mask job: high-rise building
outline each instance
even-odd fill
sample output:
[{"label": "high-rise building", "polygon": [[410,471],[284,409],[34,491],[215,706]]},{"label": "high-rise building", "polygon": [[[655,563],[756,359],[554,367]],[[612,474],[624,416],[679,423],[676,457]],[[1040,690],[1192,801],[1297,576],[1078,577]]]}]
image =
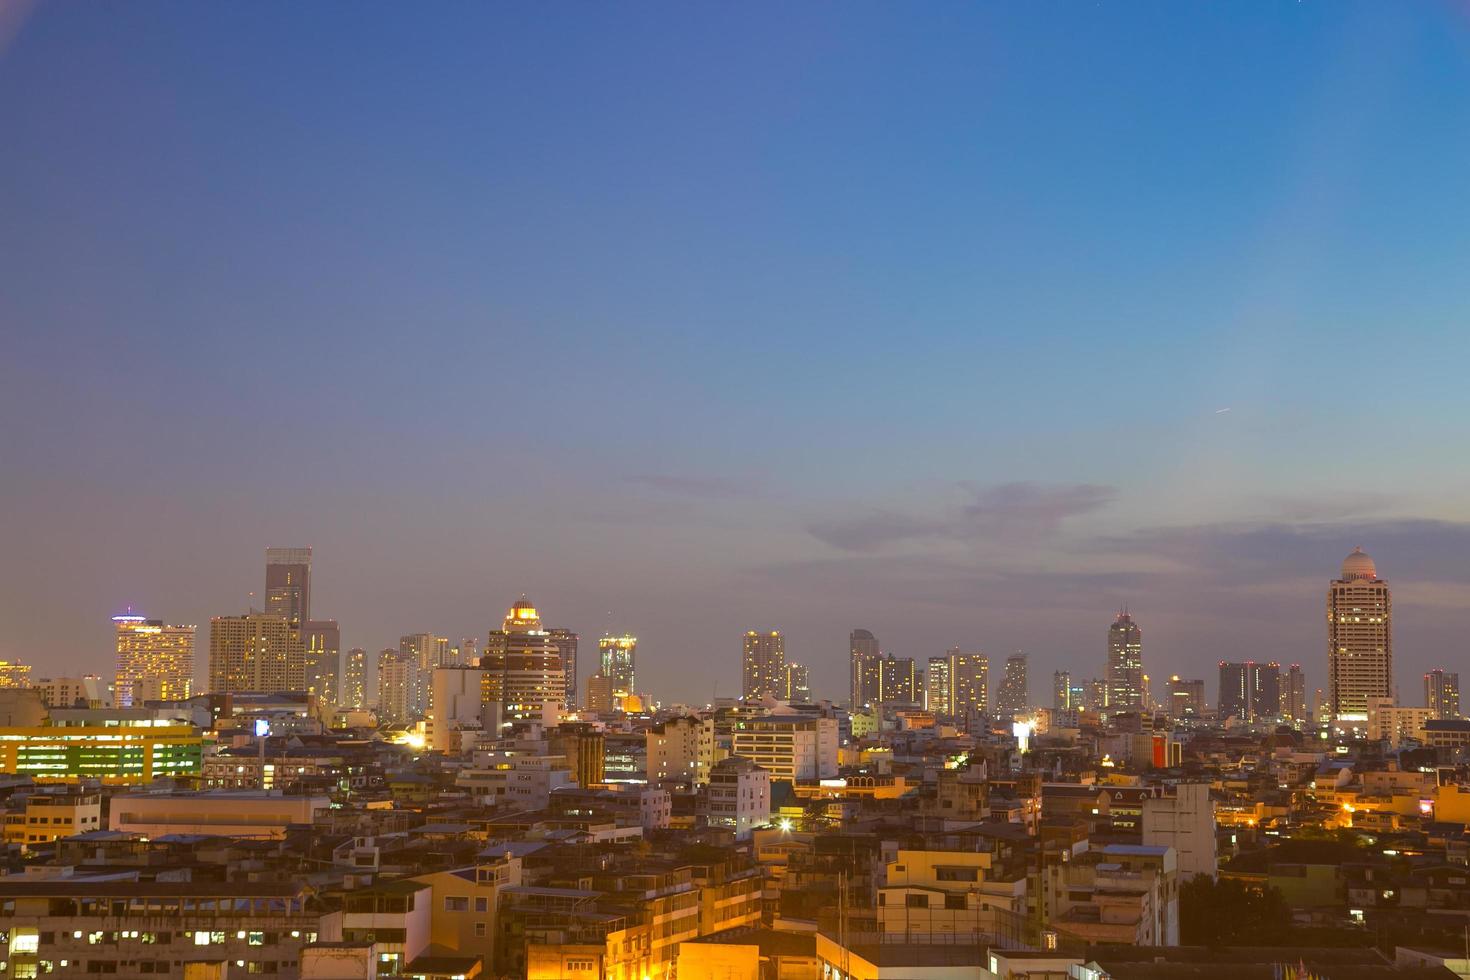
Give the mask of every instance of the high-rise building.
[{"label": "high-rise building", "polygon": [[598,640],[599,673],[612,682],[614,693],[622,695],[636,693],[635,677],[637,637],[627,634],[617,636],[607,635]]},{"label": "high-rise building", "polygon": [[996,704],[996,712],[1003,716],[1012,716],[1023,713],[1028,709],[1029,693],[1026,655],[1018,653],[1007,658],[1001,683],[997,693]]},{"label": "high-rise building", "polygon": [[925,709],[938,717],[945,718],[953,715],[952,662],[952,655],[948,654],[944,656],[928,658],[925,674]]},{"label": "high-rise building", "polygon": [[1285,679],[1285,684],[1281,700],[1281,713],[1283,718],[1299,725],[1310,723],[1312,719],[1308,711],[1307,688],[1305,677],[1300,664],[1290,664]]},{"label": "high-rise building", "polygon": [[[410,713],[416,717],[425,714],[430,707],[433,671],[442,664],[442,656],[439,640],[433,633],[405,634],[400,637],[398,649],[400,657],[413,660],[415,667],[414,677],[416,685],[410,696]],[[444,645],[447,649],[447,640]]]},{"label": "high-rise building", "polygon": [[1220,692],[1217,714],[1220,719],[1234,717],[1249,721],[1274,718],[1282,715],[1281,677],[1279,663],[1235,662],[1220,661],[1219,665],[1220,675]]},{"label": "high-rise building", "polygon": [[340,646],[340,630],[336,620],[311,620],[303,624],[301,632],[306,658],[306,688],[323,710],[329,710],[339,705],[341,696],[342,668]]},{"label": "high-rise building", "polygon": [[880,702],[881,680],[881,654],[878,641],[874,634],[865,629],[854,629],[850,634],[849,652],[850,656],[850,708],[856,710],[861,707],[875,705]]},{"label": "high-rise building", "polygon": [[609,713],[616,709],[615,694],[612,685],[612,680],[599,672],[589,677],[586,693],[585,706],[587,710],[601,714]]},{"label": "high-rise building", "polygon": [[183,700],[193,695],[196,627],[192,625],[170,625],[130,613],[114,617],[116,664],[113,699],[119,708],[141,707],[147,700]]},{"label": "high-rise building", "polygon": [[565,705],[565,677],[559,645],[543,625],[534,605],[523,595],[510,609],[502,624],[502,630],[490,631],[480,665],[486,668],[484,702],[501,706],[502,721],[541,720],[549,707]]},{"label": "high-rise building", "polygon": [[768,696],[779,699],[785,697],[786,671],[786,660],[783,635],[778,631],[752,631],[744,633],[743,642],[742,673],[742,696],[746,699],[756,699]]},{"label": "high-rise building", "polygon": [[950,695],[947,714],[968,729],[971,717],[985,714],[989,709],[989,660],[985,655],[978,653],[962,653],[958,646],[949,650],[944,658],[948,670]]},{"label": "high-rise building", "polygon": [[1108,684],[1106,679],[1095,679],[1086,680],[1083,685],[1083,706],[1090,711],[1100,712],[1106,709],[1108,698]]},{"label": "high-rise building", "polygon": [[265,613],[286,619],[293,627],[298,628],[310,619],[310,568],[313,550],[309,547],[266,548]]},{"label": "high-rise building", "polygon": [[416,720],[423,715],[420,699],[423,686],[420,676],[419,663],[416,651],[405,652],[401,647],[397,650],[389,648],[380,652],[378,660],[378,711],[380,722],[387,724],[400,724]]},{"label": "high-rise building", "polygon": [[362,709],[367,705],[367,678],[366,651],[362,648],[353,648],[347,652],[342,664],[341,673],[341,685],[339,703],[343,708]]},{"label": "high-rise building", "polygon": [[547,630],[553,644],[560,654],[565,684],[565,705],[569,710],[577,705],[578,689],[578,650],[579,636],[576,632],[563,628],[551,628]]},{"label": "high-rise building", "polygon": [[211,618],[208,693],[215,694],[248,692],[269,693],[305,690],[306,655],[300,632],[287,619],[276,615],[254,613],[241,616],[220,616]]},{"label": "high-rise building", "polygon": [[800,704],[810,703],[811,699],[808,668],[804,665],[792,662],[787,664],[787,693],[785,699],[790,702]]},{"label": "high-rise building", "polygon": [[880,682],[879,703],[887,705],[911,705],[917,703],[918,690],[915,663],[912,657],[898,658],[890,653],[880,663]]},{"label": "high-rise building", "polygon": [[1166,710],[1171,719],[1195,718],[1203,715],[1205,703],[1205,683],[1203,679],[1182,679],[1176,674],[1169,679],[1168,688],[1168,699]]},{"label": "high-rise building", "polygon": [[1456,719],[1460,717],[1460,701],[1458,672],[1448,672],[1438,667],[1424,674],[1425,698],[1425,705],[1432,709],[1434,718],[1439,719]]},{"label": "high-rise building", "polygon": [[1107,672],[1107,709],[1114,712],[1144,709],[1141,629],[1125,610],[1118,615],[1108,631]]},{"label": "high-rise building", "polygon": [[1359,547],[1343,561],[1341,577],[1329,585],[1327,600],[1329,703],[1334,718],[1366,719],[1369,697],[1393,697],[1392,632],[1391,594],[1388,584],[1379,578],[1373,560]]},{"label": "high-rise building", "polygon": [[1066,711],[1078,707],[1072,701],[1072,687],[1070,671],[1054,671],[1053,680],[1053,709],[1057,711]]}]

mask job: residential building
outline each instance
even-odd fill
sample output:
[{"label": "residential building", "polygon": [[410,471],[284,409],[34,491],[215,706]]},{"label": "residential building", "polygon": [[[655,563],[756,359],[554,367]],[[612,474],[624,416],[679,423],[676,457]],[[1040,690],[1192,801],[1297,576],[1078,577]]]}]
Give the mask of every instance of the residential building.
[{"label": "residential building", "polygon": [[208,691],[212,694],[249,692],[268,693],[305,690],[306,658],[300,631],[286,619],[276,615],[252,613],[240,616],[219,616],[211,618]]},{"label": "residential building", "polygon": [[691,715],[672,719],[653,725],[646,733],[646,760],[648,781],[652,784],[686,784],[692,787],[707,783],[714,762],[715,746],[715,721],[711,718],[701,719]]},{"label": "residential building", "polygon": [[1072,687],[1070,671],[1054,671],[1053,680],[1053,702],[1052,706],[1055,711],[1068,711],[1080,706],[1072,703]]},{"label": "residential building", "polygon": [[557,650],[561,663],[565,688],[563,706],[569,710],[575,708],[578,704],[579,687],[578,682],[578,652],[579,636],[576,632],[563,628],[551,628],[547,630],[550,642]]},{"label": "residential building", "polygon": [[753,829],[770,823],[771,810],[771,774],[761,766],[745,758],[737,756],[722,760],[711,768],[709,781],[703,790],[704,814],[709,825],[728,827],[734,830],[737,839],[748,839]]},{"label": "residential building", "polygon": [[953,695],[951,665],[951,655],[938,657],[929,657],[925,674],[925,708],[939,718],[947,718],[952,715],[954,702]]},{"label": "residential building", "polygon": [[422,688],[417,656],[411,652],[405,655],[400,649],[386,648],[378,655],[377,672],[377,705],[380,722],[391,724],[399,724],[415,720],[421,717],[419,692]]},{"label": "residential building", "polygon": [[1434,711],[1434,717],[1438,719],[1452,719],[1460,717],[1460,699],[1458,673],[1436,668],[1424,674],[1425,704]]},{"label": "residential building", "polygon": [[1178,871],[1183,881],[1202,874],[1215,879],[1218,870],[1215,807],[1207,782],[1175,784],[1171,795],[1151,797],[1142,800],[1142,840],[1144,845],[1173,848],[1176,853]]},{"label": "residential building", "polygon": [[743,637],[742,666],[742,696],[746,699],[757,699],[767,697],[781,699],[785,698],[786,670],[786,659],[783,635],[778,631],[773,630],[768,632],[748,631]]},{"label": "residential building", "polygon": [[1369,697],[1367,701],[1366,733],[1368,738],[1386,740],[1394,749],[1410,739],[1421,743],[1426,741],[1426,723],[1437,718],[1436,709],[1430,707],[1396,706],[1391,698],[1381,697]]},{"label": "residential building", "polygon": [[806,703],[811,701],[811,695],[808,668],[804,665],[788,661],[787,667],[786,692],[784,699],[795,703]]},{"label": "residential building", "polygon": [[499,705],[503,722],[522,720],[546,720],[566,704],[566,678],[558,642],[543,628],[538,612],[524,594],[509,610],[501,630],[490,632],[480,666],[485,667],[483,701]]},{"label": "residential building", "polygon": [[35,687],[41,691],[43,700],[48,707],[113,708],[113,690],[102,677],[90,674],[78,677],[43,678],[35,682]]},{"label": "residential building", "polygon": [[1300,664],[1290,664],[1285,678],[1281,701],[1281,714],[1283,719],[1300,726],[1313,722],[1308,706],[1307,695],[1307,684]]},{"label": "residential building", "polygon": [[880,680],[879,703],[886,705],[910,705],[917,704],[918,688],[914,660],[910,657],[899,658],[890,653],[880,661]]},{"label": "residential building", "polygon": [[837,773],[838,732],[836,718],[808,713],[795,714],[769,714],[751,719],[741,728],[734,730],[732,738],[732,753],[754,762],[770,773],[771,780],[793,783],[835,777]]},{"label": "residential building", "polygon": [[1001,683],[997,691],[996,702],[996,713],[1002,716],[1013,716],[1025,713],[1029,707],[1029,686],[1027,674],[1027,655],[1018,653],[1007,658]]}]

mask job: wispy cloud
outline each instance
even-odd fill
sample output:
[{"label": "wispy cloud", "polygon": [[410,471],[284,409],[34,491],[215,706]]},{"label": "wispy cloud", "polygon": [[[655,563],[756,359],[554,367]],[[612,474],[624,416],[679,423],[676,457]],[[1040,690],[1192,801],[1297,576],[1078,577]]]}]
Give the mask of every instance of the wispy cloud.
[{"label": "wispy cloud", "polygon": [[1095,511],[1116,499],[1116,488],[1093,484],[1048,485],[1029,482],[1015,482],[986,487],[962,484],[971,500],[954,510],[933,517],[877,508],[857,515],[813,519],[807,523],[807,530],[820,541],[846,551],[871,552],[897,542],[924,539],[987,539],[1015,541],[1043,538],[1055,534],[1066,519]]}]

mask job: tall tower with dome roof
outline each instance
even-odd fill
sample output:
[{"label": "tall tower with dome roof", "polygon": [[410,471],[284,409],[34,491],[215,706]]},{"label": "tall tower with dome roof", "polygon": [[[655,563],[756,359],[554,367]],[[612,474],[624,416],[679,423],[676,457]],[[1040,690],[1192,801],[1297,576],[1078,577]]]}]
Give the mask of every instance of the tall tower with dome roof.
[{"label": "tall tower with dome roof", "polygon": [[1387,583],[1378,577],[1374,560],[1359,546],[1343,561],[1340,578],[1330,582],[1327,600],[1329,702],[1334,718],[1367,719],[1368,698],[1393,696],[1391,593]]}]

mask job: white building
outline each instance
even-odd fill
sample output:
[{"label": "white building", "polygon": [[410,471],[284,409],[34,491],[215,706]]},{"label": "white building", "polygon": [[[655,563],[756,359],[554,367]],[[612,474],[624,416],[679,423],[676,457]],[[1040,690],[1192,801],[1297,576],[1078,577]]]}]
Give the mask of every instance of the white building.
[{"label": "white building", "polygon": [[1393,748],[1398,748],[1405,740],[1426,741],[1425,723],[1438,717],[1435,707],[1396,706],[1392,698],[1384,697],[1368,697],[1367,702],[1367,738],[1387,740]]},{"label": "white building", "polygon": [[709,825],[734,828],[737,839],[747,839],[754,828],[768,824],[770,820],[770,774],[759,766],[745,759],[732,757],[718,763],[712,768],[709,782],[703,790],[702,808]]},{"label": "white building", "polygon": [[484,730],[486,720],[482,694],[484,671],[477,667],[436,667],[433,671],[429,718],[429,745],[433,751],[457,754],[461,751],[462,731],[476,732]]},{"label": "white building", "polygon": [[751,720],[733,734],[733,754],[747,759],[767,770],[772,781],[799,782],[836,777],[838,769],[838,724],[836,719],[812,714],[768,714]]},{"label": "white building", "polygon": [[1142,838],[1144,846],[1171,847],[1176,851],[1178,871],[1181,878],[1187,880],[1201,874],[1216,878],[1218,870],[1215,810],[1208,783],[1185,783],[1177,786],[1173,795],[1144,799],[1142,815]]}]

